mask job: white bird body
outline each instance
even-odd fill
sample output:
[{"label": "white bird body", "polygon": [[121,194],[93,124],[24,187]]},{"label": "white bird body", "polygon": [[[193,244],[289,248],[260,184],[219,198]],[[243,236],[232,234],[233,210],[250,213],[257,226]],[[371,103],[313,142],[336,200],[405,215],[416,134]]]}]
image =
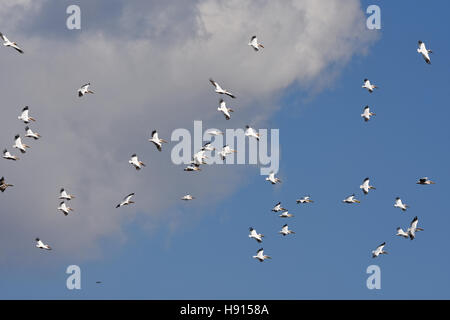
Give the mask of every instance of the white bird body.
[{"label": "white bird body", "polygon": [[295,234],[295,232],[291,230],[289,230],[289,228],[287,224],[285,224],[284,226],[283,224],[282,230],[278,232],[284,236],[291,234]]},{"label": "white bird body", "polygon": [[11,47],[18,51],[19,52],[23,54],[24,53],[22,49],[17,45],[17,43],[11,41],[4,35],[0,32],[0,36],[4,42],[3,43],[4,46],[7,47]]},{"label": "white bird body", "polygon": [[214,151],[215,149],[216,148],[212,147],[211,143],[205,143],[203,147],[202,148],[203,151]]},{"label": "white bird body", "polygon": [[383,250],[383,249],[386,244],[384,241],[382,244],[378,246],[375,250],[372,251],[372,256],[373,258],[377,257],[381,254],[387,254],[389,253]]},{"label": "white bird body", "polygon": [[186,201],[187,201],[195,199],[192,195],[188,194],[184,196],[180,199]]},{"label": "white bird body", "polygon": [[30,107],[26,106],[22,109],[22,113],[18,116],[18,119],[22,121],[27,124],[31,121],[35,121],[35,119],[33,117],[29,116],[29,108]]},{"label": "white bird body", "polygon": [[42,136],[38,133],[33,132],[28,126],[24,128],[26,132],[25,137],[33,138],[33,139],[37,140]]},{"label": "white bird body", "polygon": [[231,119],[231,115],[230,112],[235,112],[232,109],[227,107],[225,101],[222,99],[221,98],[219,108],[218,106],[217,110],[223,113],[227,121]]},{"label": "white bird body", "polygon": [[264,253],[263,248],[262,248],[258,250],[256,255],[252,257],[256,259],[257,259],[261,262],[262,262],[266,259],[271,259],[271,257],[267,255],[264,255]]},{"label": "white bird body", "polygon": [[371,116],[375,116],[376,114],[377,113],[370,112],[370,107],[368,106],[367,105],[364,109],[363,114],[362,112],[361,117],[363,117],[365,122],[369,121]]},{"label": "white bird body", "polygon": [[0,179],[0,191],[3,192],[9,187],[13,187],[13,185],[11,184],[9,184],[5,182],[5,178],[3,177],[2,177]]},{"label": "white bird body", "polygon": [[59,199],[62,200],[67,200],[69,201],[75,198],[75,196],[68,194],[64,188],[61,188],[60,190],[60,194]]},{"label": "white bird body", "polygon": [[261,243],[264,236],[263,234],[258,234],[255,229],[254,230],[251,226],[249,229],[250,233],[248,236],[249,238],[253,238],[254,239],[259,243]]},{"label": "white bird body", "polygon": [[38,238],[34,239],[36,240],[36,247],[40,249],[48,250],[52,250],[52,249],[49,245],[45,244]]},{"label": "white bird body", "polygon": [[286,209],[281,206],[281,202],[279,202],[274,206],[275,207],[271,210],[275,212],[286,211]]},{"label": "white bird body", "polygon": [[192,165],[188,165],[185,169],[184,167],[184,171],[190,171],[188,172],[195,171],[201,171],[200,166],[201,165],[195,164],[190,164]]},{"label": "white bird body", "polygon": [[362,190],[364,194],[368,194],[370,189],[371,189],[375,190],[376,188],[370,185],[370,180],[371,179],[367,178],[363,181],[363,184],[359,186]]},{"label": "white bird body", "polygon": [[155,144],[155,145],[160,153],[162,150],[162,143],[167,143],[167,141],[163,139],[159,138],[158,134],[156,130],[155,129],[152,133],[152,137],[147,141],[149,141]]},{"label": "white bird body", "polygon": [[416,216],[411,223],[409,229],[408,227],[407,231],[406,231],[412,241],[414,239],[417,231],[422,231],[425,229],[417,227],[418,221],[418,217]]},{"label": "white bird body", "polygon": [[402,228],[398,227],[397,230],[396,236],[400,236],[405,238],[409,238],[409,233],[405,232]]},{"label": "white bird body", "polygon": [[247,125],[246,127],[245,136],[257,138],[256,139],[259,141],[260,137],[259,133],[256,132],[256,130]]},{"label": "white bird body", "polygon": [[272,184],[281,183],[282,181],[278,178],[276,178],[274,173],[272,172],[268,175],[269,176],[265,178],[265,180],[271,182]]},{"label": "white bird body", "polygon": [[394,204],[394,207],[399,208],[403,211],[406,211],[409,206],[407,204],[403,203],[401,199],[398,197],[397,197]]},{"label": "white bird body", "polygon": [[219,153],[220,157],[221,155],[222,160],[225,160],[226,156],[231,154],[237,152],[236,150],[232,149],[227,145],[225,145]]},{"label": "white bird body", "polygon": [[13,155],[9,152],[8,153],[7,149],[4,149],[3,152],[3,156],[2,156],[4,159],[16,161],[20,159],[18,157]]},{"label": "white bird body", "polygon": [[259,51],[259,48],[264,48],[264,46],[262,44],[258,43],[258,40],[256,36],[253,36],[250,40],[248,44],[250,46],[255,50],[253,51]]},{"label": "white bird body", "polygon": [[15,138],[15,144],[11,147],[19,149],[21,152],[22,153],[26,153],[26,148],[30,148],[31,147],[27,145],[23,143],[22,143],[21,139],[19,135],[16,135]]},{"label": "white bird body", "polygon": [[140,162],[136,154],[133,154],[131,157],[131,159],[129,161],[130,164],[134,166],[136,170],[140,170],[141,168],[145,167],[145,165],[141,160]]},{"label": "white bird body", "polygon": [[304,203],[313,203],[314,201],[310,199],[310,196],[305,196],[300,199],[297,199],[296,202],[299,203],[303,204]]},{"label": "white bird body", "polygon": [[61,202],[58,208],[58,210],[62,211],[66,217],[68,215],[70,211],[74,211],[73,208],[67,206],[65,202],[63,202],[65,201]]},{"label": "white bird body", "polygon": [[208,158],[205,154],[206,152],[202,147],[202,149],[193,155],[193,159],[191,163],[198,166],[204,164],[206,164],[205,159],[209,159]]},{"label": "white bird body", "polygon": [[366,79],[364,79],[364,86],[363,84],[362,88],[366,88],[371,94],[375,88],[378,88],[378,86],[371,84],[370,80]]},{"label": "white bird body", "polygon": [[279,216],[279,217],[284,218],[289,218],[294,216],[293,214],[289,214],[289,212],[287,211],[283,211]]},{"label": "white bird body", "polygon": [[207,133],[210,135],[216,136],[223,135],[224,133],[218,130],[209,130]]},{"label": "white bird body", "polygon": [[219,94],[224,94],[230,96],[231,98],[235,98],[235,96],[231,93],[228,91],[221,88],[219,84],[212,79],[210,79],[211,84],[215,87],[215,92]]},{"label": "white bird body", "polygon": [[360,201],[356,199],[355,200],[355,196],[353,193],[352,195],[343,200],[341,200],[345,203],[350,203],[348,204],[356,203],[360,203]]},{"label": "white bird body", "polygon": [[89,89],[90,83],[87,83],[82,86],[77,90],[79,98],[80,97],[81,97],[88,93],[93,94],[95,93],[93,91]]},{"label": "white bird body", "polygon": [[431,64],[430,53],[432,53],[432,50],[428,50],[426,47],[425,43],[421,42],[423,41],[418,41],[419,49],[418,47],[417,52],[421,54],[426,62],[427,64]]},{"label": "white bird body", "polygon": [[134,193],[131,193],[125,197],[116,207],[117,208],[119,208],[123,206],[135,203],[134,201],[131,201],[131,199],[134,195]]}]

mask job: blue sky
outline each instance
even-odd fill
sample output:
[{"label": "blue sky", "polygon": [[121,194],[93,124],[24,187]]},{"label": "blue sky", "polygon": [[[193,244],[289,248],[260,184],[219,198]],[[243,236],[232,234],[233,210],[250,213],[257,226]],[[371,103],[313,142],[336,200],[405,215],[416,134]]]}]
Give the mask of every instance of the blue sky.
[{"label": "blue sky", "polygon": [[[450,259],[447,248],[450,238],[447,227],[450,223],[447,206],[450,176],[448,142],[450,135],[447,123],[450,82],[448,78],[450,45],[448,38],[449,23],[446,16],[450,8],[450,3],[435,0],[422,7],[401,1],[362,1],[362,8],[378,3],[382,11],[382,28],[378,40],[371,45],[366,55],[357,55],[340,69],[340,73],[318,93],[310,94],[308,88],[294,83],[279,93],[279,108],[267,121],[267,128],[280,128],[281,154],[279,176],[284,182],[274,187],[266,182],[255,165],[243,169],[248,175],[224,198],[206,206],[189,203],[178,203],[170,209],[172,214],[183,216],[183,225],[174,230],[169,223],[160,223],[149,232],[145,214],[139,214],[121,224],[127,241],[119,246],[108,237],[101,237],[98,256],[93,259],[81,259],[68,255],[58,259],[48,257],[50,253],[37,251],[27,260],[37,263],[13,264],[0,264],[0,297],[8,299],[331,299],[449,299]],[[283,238],[277,233],[286,222],[270,211],[279,200],[295,217],[287,221],[296,234]],[[424,230],[413,242],[394,236],[397,227],[406,228],[416,214]],[[72,264],[80,265],[82,275],[82,290],[67,290],[65,268]],[[381,267],[381,290],[368,290],[366,286],[366,268],[373,264]],[[416,51],[418,40],[423,40],[433,52],[431,65],[427,65]],[[371,251],[384,240],[389,254],[372,260]],[[247,237],[250,225],[266,236],[262,245]],[[260,263],[251,258],[261,246],[274,259]],[[377,189],[365,196],[358,188],[366,176]],[[365,77],[381,87],[371,95],[360,87]],[[412,207],[404,213],[393,207],[395,196],[399,196]],[[378,114],[366,124],[360,116],[366,104]],[[299,206],[294,201],[307,193],[315,200],[315,204]],[[424,175],[436,181],[436,186],[419,186],[414,183]],[[340,201],[354,192],[361,203],[357,205],[345,205]],[[206,168],[226,172],[234,168]],[[127,209],[110,214],[127,215]]]}]

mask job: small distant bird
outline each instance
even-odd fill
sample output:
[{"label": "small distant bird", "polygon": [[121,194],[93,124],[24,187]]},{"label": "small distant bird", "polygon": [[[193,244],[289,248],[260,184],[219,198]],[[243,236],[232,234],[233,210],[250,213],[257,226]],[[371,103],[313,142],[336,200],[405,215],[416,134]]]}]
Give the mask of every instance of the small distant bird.
[{"label": "small distant bird", "polygon": [[93,91],[89,89],[90,83],[87,83],[82,86],[77,90],[78,94],[78,97],[81,97],[88,93],[94,94],[94,92]]},{"label": "small distant bird", "polygon": [[360,201],[356,199],[355,198],[355,194],[352,194],[352,195],[343,200],[342,201],[342,202],[351,204],[354,203],[360,203]]},{"label": "small distant bird", "polygon": [[372,186],[370,186],[370,180],[369,178],[365,178],[362,185],[360,185],[361,190],[362,188],[363,193],[367,195],[368,194],[370,189],[371,189],[375,190],[376,188]]},{"label": "small distant bird", "polygon": [[0,191],[3,192],[9,187],[13,187],[13,185],[11,184],[9,184],[5,182],[5,178],[3,177],[2,177],[0,179]]},{"label": "small distant bird", "polygon": [[226,90],[222,89],[217,82],[216,82],[212,79],[210,79],[211,84],[215,87],[215,92],[219,94],[225,94],[231,97],[232,98],[237,98],[234,95]]},{"label": "small distant bird", "polygon": [[406,204],[402,202],[403,201],[399,198],[401,197],[396,197],[394,207],[399,208],[403,211],[406,211],[408,207],[410,206]]},{"label": "small distant bird", "polygon": [[386,244],[384,241],[382,244],[378,246],[375,250],[372,251],[372,256],[373,258],[377,257],[381,254],[387,254],[389,253],[383,250],[383,249]]},{"label": "small distant bird", "polygon": [[434,184],[436,183],[428,179],[428,177],[422,177],[424,178],[420,178],[416,183],[416,184],[425,185],[429,185]]},{"label": "small distant bird", "polygon": [[74,211],[73,208],[67,206],[65,202],[63,200],[63,203],[62,201],[57,209],[63,212],[66,217],[68,215],[70,211]]},{"label": "small distant bird", "polygon": [[143,167],[145,167],[145,164],[141,161],[139,161],[137,155],[135,154],[133,154],[128,162],[135,167],[136,170],[140,170]]},{"label": "small distant bird", "polygon": [[20,136],[20,135],[17,134],[15,137],[15,144],[11,147],[19,149],[21,152],[22,153],[26,153],[26,148],[30,148],[31,147],[27,145],[22,143]]},{"label": "small distant bird", "polygon": [[271,182],[273,185],[277,183],[281,183],[282,181],[278,178],[276,178],[274,173],[272,172],[270,173],[269,173],[268,177],[265,178],[265,180]]},{"label": "small distant bird", "polygon": [[36,247],[40,249],[48,250],[52,250],[52,249],[49,245],[45,244],[38,238],[34,239],[36,240]]},{"label": "small distant bird", "polygon": [[134,201],[131,201],[131,199],[134,195],[134,193],[131,193],[125,197],[116,207],[117,208],[127,205],[135,203]]},{"label": "small distant bird", "polygon": [[427,50],[426,46],[424,45],[426,44],[421,41],[418,41],[418,45],[419,47],[417,50],[418,53],[422,54],[423,57],[427,64],[431,64],[431,60],[429,54],[434,52],[431,51],[433,50]]},{"label": "small distant bird", "polygon": [[221,98],[219,108],[218,106],[217,110],[223,113],[226,119],[226,120],[230,120],[231,118],[230,112],[235,112],[232,109],[227,107],[225,101],[222,99]]},{"label": "small distant bird", "polygon": [[409,238],[409,234],[404,231],[403,230],[402,228],[398,227],[397,230],[396,236],[400,236],[406,238],[406,239]]},{"label": "small distant bird", "polygon": [[231,154],[237,152],[236,150],[232,149],[227,145],[225,145],[219,153],[219,156],[220,154],[222,160],[225,160],[226,156]]},{"label": "small distant bird", "polygon": [[28,126],[24,128],[26,132],[25,137],[34,138],[32,139],[38,140],[41,136],[40,134],[33,132]]},{"label": "small distant bird", "polygon": [[224,133],[218,130],[210,130],[206,132],[210,135],[218,136],[221,135],[225,134]]},{"label": "small distant bird", "polygon": [[195,199],[196,198],[189,194],[186,195],[181,198],[181,200],[187,201]]},{"label": "small distant bird", "polygon": [[20,116],[18,116],[18,119],[23,121],[23,122],[27,124],[31,121],[35,121],[35,119],[34,118],[29,116],[29,108],[30,107],[26,106],[22,109],[22,112]]},{"label": "small distant bird", "polygon": [[16,161],[20,159],[17,156],[11,155],[11,153],[6,150],[8,149],[4,149],[3,152],[3,156],[2,156],[4,159]]},{"label": "small distant bird", "polygon": [[250,233],[248,236],[249,238],[253,238],[254,239],[259,243],[261,243],[264,236],[263,234],[258,234],[255,229],[254,230],[251,226],[249,229]]},{"label": "small distant bird", "polygon": [[66,192],[64,188],[61,188],[60,190],[60,194],[59,199],[63,200],[67,200],[70,201],[70,200],[75,198],[75,196],[71,195]]},{"label": "small distant bird", "polygon": [[201,171],[200,166],[201,165],[195,164],[190,164],[192,165],[188,165],[185,169],[184,167],[184,171]]},{"label": "small distant bird", "polygon": [[300,199],[297,199],[296,202],[297,204],[302,203],[300,204],[307,203],[313,203],[314,201],[310,199],[310,196],[305,196]]},{"label": "small distant bird", "polygon": [[271,259],[271,257],[267,255],[264,255],[264,253],[263,248],[262,248],[257,251],[257,255],[253,256],[253,258],[257,259],[261,262],[262,262],[266,259]]},{"label": "small distant bird", "polygon": [[288,211],[286,211],[282,212],[279,216],[279,217],[284,218],[289,218],[294,216],[293,214],[289,214]]},{"label": "small distant bird", "polygon": [[245,136],[252,137],[256,138],[259,142],[260,137],[259,133],[257,133],[255,129],[251,128],[248,124],[246,127]]},{"label": "small distant bird", "polygon": [[208,158],[205,154],[206,152],[202,147],[202,149],[193,155],[192,159],[191,164],[198,165],[206,164],[205,159],[209,159]]},{"label": "small distant bird", "polygon": [[288,209],[286,209],[281,206],[281,202],[279,202],[274,206],[275,207],[271,210],[275,212],[285,211]]},{"label": "small distant bird", "polygon": [[378,86],[371,84],[370,80],[366,79],[364,79],[364,86],[363,84],[362,88],[366,88],[371,94],[375,88],[378,88]]},{"label": "small distant bird", "polygon": [[0,36],[4,42],[3,45],[7,47],[11,47],[18,51],[19,52],[23,54],[24,52],[15,42],[11,42],[5,35],[0,32]]},{"label": "small distant bird", "polygon": [[252,36],[252,38],[251,38],[249,43],[247,44],[250,46],[256,51],[259,51],[259,48],[264,48],[264,46],[262,44],[258,43],[257,37],[256,36]]},{"label": "small distant bird", "polygon": [[283,224],[282,230],[278,232],[284,236],[291,234],[295,234],[295,232],[291,230],[290,231],[287,224],[285,224],[284,226]]},{"label": "small distant bird", "polygon": [[408,227],[407,232],[411,240],[412,240],[416,237],[415,236],[416,231],[424,231],[424,229],[423,228],[419,228],[417,227],[418,221],[418,217],[416,216],[412,221],[409,228]]},{"label": "small distant bird", "polygon": [[155,129],[152,133],[152,138],[148,139],[148,141],[152,142],[157,147],[158,151],[162,152],[162,143],[167,143],[167,141],[158,137],[158,134],[156,130]]},{"label": "small distant bird", "polygon": [[210,142],[207,143],[205,143],[202,148],[201,150],[204,151],[213,151],[215,150],[214,146],[213,148]]},{"label": "small distant bird", "polygon": [[101,284],[103,282],[101,281],[96,281],[96,284]]},{"label": "small distant bird", "polygon": [[377,113],[370,112],[370,107],[368,106],[367,105],[364,109],[363,114],[362,112],[361,117],[363,117],[365,122],[369,121],[371,116],[375,116],[376,114]]}]

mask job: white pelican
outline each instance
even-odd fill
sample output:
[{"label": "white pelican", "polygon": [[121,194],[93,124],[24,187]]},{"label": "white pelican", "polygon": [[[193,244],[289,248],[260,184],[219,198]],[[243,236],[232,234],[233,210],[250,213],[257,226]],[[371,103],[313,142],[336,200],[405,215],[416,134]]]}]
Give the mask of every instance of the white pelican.
[{"label": "white pelican", "polygon": [[416,231],[421,231],[425,230],[423,228],[419,228],[417,227],[418,221],[418,217],[416,216],[412,221],[409,228],[408,227],[407,232],[411,240],[412,240],[416,237],[415,236]]},{"label": "white pelican", "polygon": [[17,134],[15,137],[15,144],[11,147],[19,149],[21,152],[22,153],[26,153],[26,148],[30,148],[31,147],[27,145],[22,143],[20,136],[20,135]]},{"label": "white pelican", "polygon": [[145,164],[141,161],[139,161],[137,155],[135,154],[133,154],[128,162],[136,168],[136,170],[140,170],[143,167],[145,167]]},{"label": "white pelican", "polygon": [[362,88],[366,88],[371,94],[375,88],[378,88],[378,86],[371,84],[371,83],[368,79],[364,79],[364,86],[363,84]]},{"label": "white pelican", "polygon": [[342,200],[342,202],[351,204],[354,203],[360,203],[360,201],[356,199],[355,198],[355,194],[351,194],[353,195],[347,197],[346,199]]},{"label": "white pelican", "polygon": [[211,135],[215,136],[224,135],[224,133],[218,130],[210,130],[206,132],[210,135]]},{"label": "white pelican", "polygon": [[426,46],[424,45],[426,44],[421,41],[418,41],[419,48],[417,50],[418,53],[422,54],[423,57],[427,64],[431,64],[431,60],[429,54],[432,53],[432,50],[427,50]]},{"label": "white pelican", "polygon": [[206,164],[205,159],[207,159],[209,158],[205,155],[206,151],[202,148],[201,150],[194,154],[192,159],[191,164],[198,165],[198,166],[202,164]]},{"label": "white pelican", "polygon": [[274,206],[275,207],[271,210],[275,212],[285,211],[288,209],[286,209],[281,206],[281,202],[279,202]]},{"label": "white pelican", "polygon": [[11,42],[7,37],[0,32],[0,36],[4,42],[3,45],[7,47],[11,47],[18,51],[19,52],[23,54],[24,52],[15,42]]},{"label": "white pelican", "polygon": [[271,259],[271,257],[267,255],[264,255],[264,253],[263,248],[262,248],[257,251],[257,255],[253,256],[253,258],[257,259],[261,262],[262,262],[266,259]]},{"label": "white pelican", "polygon": [[187,201],[195,199],[196,198],[189,194],[186,195],[181,198],[181,200]]},{"label": "white pelican", "polygon": [[247,44],[250,46],[256,51],[259,51],[259,48],[264,48],[264,46],[262,44],[258,43],[257,37],[256,36],[252,36],[252,38],[251,38],[249,43]]},{"label": "white pelican", "polygon": [[204,151],[214,151],[215,149],[216,148],[212,147],[210,142],[208,142],[204,144],[201,150]]},{"label": "white pelican", "polygon": [[296,202],[297,204],[302,203],[300,204],[307,203],[313,203],[314,201],[310,199],[310,196],[305,196],[300,199],[297,199]]},{"label": "white pelican", "polygon": [[265,180],[271,182],[273,184],[279,183],[283,182],[278,178],[275,178],[275,174],[272,172],[268,175],[269,176],[265,178]]},{"label": "white pelican", "polygon": [[24,128],[26,132],[25,137],[27,137],[32,138],[36,140],[40,138],[41,136],[40,134],[33,132],[28,126]]},{"label": "white pelican", "polygon": [[369,178],[365,178],[362,185],[360,185],[360,187],[362,190],[364,194],[368,194],[370,189],[376,190],[374,189],[377,189],[369,184],[370,183],[370,179]]},{"label": "white pelican", "polygon": [[373,258],[377,257],[381,254],[385,254],[389,253],[383,250],[383,249],[386,244],[384,241],[382,244],[378,246],[375,250],[372,251],[372,256]]},{"label": "white pelican", "polygon": [[362,112],[361,117],[363,117],[365,122],[369,121],[371,116],[375,116],[376,114],[377,113],[370,112],[370,107],[368,106],[367,105],[364,109],[363,114]]},{"label": "white pelican", "polygon": [[231,154],[237,152],[236,150],[232,149],[227,145],[225,145],[219,153],[220,157],[221,155],[222,160],[226,160],[225,159],[226,156]]},{"label": "white pelican", "polygon": [[195,164],[190,164],[192,165],[188,165],[185,169],[184,167],[184,171],[201,171],[200,166],[201,165]]},{"label": "white pelican", "polygon": [[62,200],[68,200],[68,201],[75,198],[75,196],[71,195],[66,192],[64,188],[61,188],[60,190],[60,194],[59,199]]},{"label": "white pelican", "polygon": [[50,245],[45,244],[38,238],[34,239],[36,240],[36,247],[40,249],[51,250],[53,249],[49,246]]},{"label": "white pelican", "polygon": [[68,215],[70,211],[74,211],[73,208],[67,206],[65,202],[63,200],[63,203],[62,201],[57,209],[63,212],[66,217]]},{"label": "white pelican", "polygon": [[78,97],[81,97],[88,93],[94,94],[94,92],[93,91],[89,89],[90,83],[87,83],[82,86],[77,90],[78,94]]},{"label": "white pelican", "polygon": [[218,106],[217,110],[223,113],[226,119],[226,120],[230,120],[231,118],[230,112],[235,112],[232,109],[227,107],[225,101],[222,99],[221,98],[219,108]]},{"label": "white pelican", "polygon": [[403,229],[399,227],[398,226],[396,236],[400,236],[406,238],[406,239],[409,238],[409,234],[407,232],[403,231]]},{"label": "white pelican", "polygon": [[434,184],[436,183],[428,179],[428,177],[422,177],[424,178],[420,178],[416,183],[416,184],[425,185],[429,185]]},{"label": "white pelican", "polygon": [[22,112],[20,116],[18,116],[18,119],[24,121],[24,123],[28,124],[31,121],[35,121],[35,119],[34,118],[29,116],[29,108],[30,107],[26,106],[22,109]]},{"label": "white pelican", "polygon": [[11,153],[6,150],[8,149],[4,149],[3,152],[3,156],[2,156],[4,159],[16,161],[20,159],[17,156],[11,155]]},{"label": "white pelican", "polygon": [[284,236],[291,234],[295,234],[295,232],[291,230],[290,231],[287,224],[285,224],[284,226],[283,224],[282,230],[278,232]]},{"label": "white pelican", "polygon": [[283,211],[279,216],[279,217],[284,218],[289,218],[294,216],[293,214],[289,214],[288,211]]},{"label": "white pelican", "polygon": [[399,198],[401,197],[396,197],[394,207],[399,208],[403,211],[406,211],[408,207],[410,206],[406,204],[402,202],[403,201]]},{"label": "white pelican", "polygon": [[235,98],[235,96],[226,90],[222,89],[217,82],[216,82],[212,79],[209,80],[215,88],[215,92],[219,94],[225,94],[231,97],[231,98]]},{"label": "white pelican", "polygon": [[167,143],[167,141],[158,137],[158,134],[156,130],[155,129],[152,133],[152,138],[148,139],[148,141],[149,141],[155,144],[155,145],[159,151],[162,151],[162,143]]},{"label": "white pelican", "polygon": [[248,236],[249,238],[253,238],[254,239],[259,243],[261,243],[264,236],[263,234],[258,234],[255,229],[254,230],[251,226],[249,229],[250,233]]},{"label": "white pelican", "polygon": [[6,183],[4,177],[1,177],[0,180],[0,191],[3,192],[9,187],[13,187],[13,185],[11,184]]},{"label": "white pelican", "polygon": [[246,127],[245,136],[252,137],[256,138],[259,142],[260,137],[259,133],[257,133],[255,129],[251,128],[248,124]]},{"label": "white pelican", "polygon": [[131,199],[134,195],[134,193],[131,193],[125,197],[116,207],[117,208],[127,205],[135,203],[133,202],[135,201],[131,201]]}]

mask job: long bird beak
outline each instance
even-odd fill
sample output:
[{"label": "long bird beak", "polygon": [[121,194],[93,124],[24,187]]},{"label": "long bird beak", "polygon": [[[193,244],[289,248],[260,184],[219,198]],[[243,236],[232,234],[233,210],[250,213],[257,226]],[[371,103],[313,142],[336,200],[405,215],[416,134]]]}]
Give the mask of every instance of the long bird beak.
[{"label": "long bird beak", "polygon": [[261,44],[258,45],[262,48],[263,48],[265,47]]},{"label": "long bird beak", "polygon": [[30,120],[35,121],[36,121],[33,117],[29,117]]},{"label": "long bird beak", "polygon": [[163,139],[160,139],[161,142],[166,143],[167,143],[167,141]]},{"label": "long bird beak", "polygon": [[360,203],[360,201],[359,200],[355,200],[356,203]]}]

